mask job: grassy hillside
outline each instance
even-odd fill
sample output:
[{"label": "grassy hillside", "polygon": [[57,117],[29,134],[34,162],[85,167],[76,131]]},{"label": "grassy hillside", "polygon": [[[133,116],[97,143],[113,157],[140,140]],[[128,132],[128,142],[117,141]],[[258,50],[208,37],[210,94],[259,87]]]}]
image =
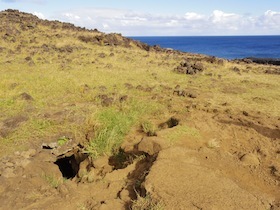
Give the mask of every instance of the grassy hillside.
[{"label": "grassy hillside", "polygon": [[[55,21],[43,21],[32,15],[13,11],[5,11],[0,13],[0,50],[1,64],[0,74],[1,82],[0,87],[1,155],[20,149],[25,149],[31,145],[37,145],[45,141],[55,141],[64,136],[79,142],[89,142],[91,152],[97,155],[104,153],[109,154],[118,147],[128,133],[141,127],[141,123],[148,121],[152,123],[166,119],[176,113],[187,113],[194,104],[201,109],[205,108],[210,111],[217,110],[235,112],[261,112],[272,117],[279,117],[279,76],[262,74],[269,67],[250,64],[241,64],[225,61],[218,63],[205,56],[159,50],[125,38],[118,34],[107,35],[97,31],[77,28],[72,25]],[[204,67],[204,72],[196,75],[184,75],[176,73],[172,70],[187,58],[192,62],[200,62]],[[173,92],[176,86],[194,93],[200,100],[198,105],[196,99],[175,96]],[[101,139],[91,143],[93,139]],[[222,106],[226,103],[229,107]]]},{"label": "grassy hillside", "polygon": [[255,209],[273,209],[280,205],[279,189],[280,119],[280,82],[279,77],[280,67],[271,65],[259,65],[247,60],[232,61],[203,55],[186,53],[144,44],[124,37],[119,34],[105,34],[96,30],[87,30],[65,22],[41,20],[32,15],[14,10],[0,11],[0,208],[11,209],[170,209],[178,205],[178,209],[213,209],[225,207],[235,209],[251,207]]}]

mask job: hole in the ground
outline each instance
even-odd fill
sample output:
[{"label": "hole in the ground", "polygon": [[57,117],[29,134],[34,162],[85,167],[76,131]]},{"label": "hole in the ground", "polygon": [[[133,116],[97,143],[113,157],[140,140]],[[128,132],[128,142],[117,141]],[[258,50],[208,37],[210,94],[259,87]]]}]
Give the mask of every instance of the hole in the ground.
[{"label": "hole in the ground", "polygon": [[78,154],[73,154],[69,156],[59,157],[55,163],[59,168],[61,172],[63,177],[67,179],[71,179],[75,177],[77,174],[79,170],[79,166],[81,162],[85,160],[88,156],[84,154],[80,153],[76,153]]},{"label": "hole in the ground", "polygon": [[176,117],[171,117],[170,119],[165,122],[160,124],[159,127],[161,129],[172,128],[178,125],[179,123],[179,119],[175,118]]},{"label": "hole in the ground", "polygon": [[179,120],[173,117],[172,117],[166,122],[168,126],[168,128],[172,128],[178,125],[179,124]]},{"label": "hole in the ground", "polygon": [[73,167],[74,163],[76,166],[74,155],[73,155],[69,157],[65,157],[57,160],[55,163],[59,168],[64,178],[70,179],[75,177],[78,172],[78,171],[74,169],[77,167]]}]

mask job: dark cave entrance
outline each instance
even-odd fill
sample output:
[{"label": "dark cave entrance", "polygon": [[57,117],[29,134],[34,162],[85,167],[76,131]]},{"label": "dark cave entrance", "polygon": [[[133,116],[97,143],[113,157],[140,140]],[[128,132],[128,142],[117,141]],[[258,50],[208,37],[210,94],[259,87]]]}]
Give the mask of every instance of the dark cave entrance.
[{"label": "dark cave entrance", "polygon": [[63,177],[67,179],[71,179],[75,177],[78,174],[79,170],[80,163],[86,159],[89,156],[81,153],[73,154],[72,152],[72,155],[59,157],[57,158],[56,162],[54,162],[59,168],[61,172]]}]

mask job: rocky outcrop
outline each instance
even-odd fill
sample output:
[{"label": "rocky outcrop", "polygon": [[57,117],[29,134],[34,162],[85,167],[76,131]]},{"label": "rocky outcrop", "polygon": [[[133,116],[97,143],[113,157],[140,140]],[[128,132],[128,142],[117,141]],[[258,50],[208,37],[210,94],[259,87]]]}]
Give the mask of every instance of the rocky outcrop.
[{"label": "rocky outcrop", "polygon": [[174,69],[175,72],[183,74],[189,74],[191,75],[196,74],[203,71],[205,68],[203,64],[204,63],[199,62],[191,63],[187,60],[182,62],[181,62],[179,66]]},{"label": "rocky outcrop", "polygon": [[249,61],[247,60],[254,62],[254,63],[263,64],[279,65],[280,65],[280,58],[259,58],[253,57],[249,57],[241,60],[244,61]]}]

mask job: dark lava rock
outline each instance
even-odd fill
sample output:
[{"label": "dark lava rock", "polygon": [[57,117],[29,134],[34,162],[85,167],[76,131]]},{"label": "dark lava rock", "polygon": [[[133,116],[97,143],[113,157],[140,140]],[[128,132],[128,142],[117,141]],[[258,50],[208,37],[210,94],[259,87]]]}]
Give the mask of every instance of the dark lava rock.
[{"label": "dark lava rock", "polygon": [[98,56],[101,58],[105,58],[106,56],[106,54],[104,53],[100,53]]},{"label": "dark lava rock", "polygon": [[201,72],[206,69],[205,68],[203,64],[204,63],[199,62],[193,63],[193,64],[186,60],[186,61],[181,62],[179,66],[174,69],[175,72],[182,74],[188,74],[193,75],[199,73],[197,72]]},{"label": "dark lava rock", "polygon": [[280,75],[280,69],[268,69],[270,70],[266,70],[265,73],[267,74],[271,74]]},{"label": "dark lava rock", "polygon": [[103,86],[100,86],[98,87],[100,91],[105,92],[107,89],[107,87],[102,85]]},{"label": "dark lava rock", "polygon": [[104,107],[108,107],[112,105],[114,101],[115,100],[111,97],[107,97],[109,98],[105,98],[105,99],[101,101],[101,105]]},{"label": "dark lava rock", "polygon": [[124,86],[128,89],[133,89],[133,85],[129,83],[125,83]]},{"label": "dark lava rock", "polygon": [[172,117],[165,122],[160,124],[159,124],[158,128],[159,126],[159,129],[173,128],[174,127],[178,125],[179,125],[180,120],[177,118],[173,116],[174,117]]},{"label": "dark lava rock", "polygon": [[125,96],[121,96],[119,99],[120,102],[124,102],[127,101],[128,97],[127,95],[123,95]]},{"label": "dark lava rock", "polygon": [[255,63],[262,64],[267,64],[276,65],[280,65],[280,58],[261,58],[250,57],[243,59],[243,60],[247,59],[245,60],[250,60]]},{"label": "dark lava rock", "polygon": [[194,98],[192,99],[197,98],[197,94],[193,92],[190,92],[187,94],[189,98]]},{"label": "dark lava rock", "polygon": [[174,95],[185,97],[187,94],[185,90],[174,90],[173,92],[173,96]]},{"label": "dark lava rock", "polygon": [[244,117],[245,116],[249,116],[248,112],[244,111],[243,112]]},{"label": "dark lava rock", "polygon": [[19,95],[19,97],[20,99],[28,101],[33,101],[34,100],[32,96],[25,92]]}]

